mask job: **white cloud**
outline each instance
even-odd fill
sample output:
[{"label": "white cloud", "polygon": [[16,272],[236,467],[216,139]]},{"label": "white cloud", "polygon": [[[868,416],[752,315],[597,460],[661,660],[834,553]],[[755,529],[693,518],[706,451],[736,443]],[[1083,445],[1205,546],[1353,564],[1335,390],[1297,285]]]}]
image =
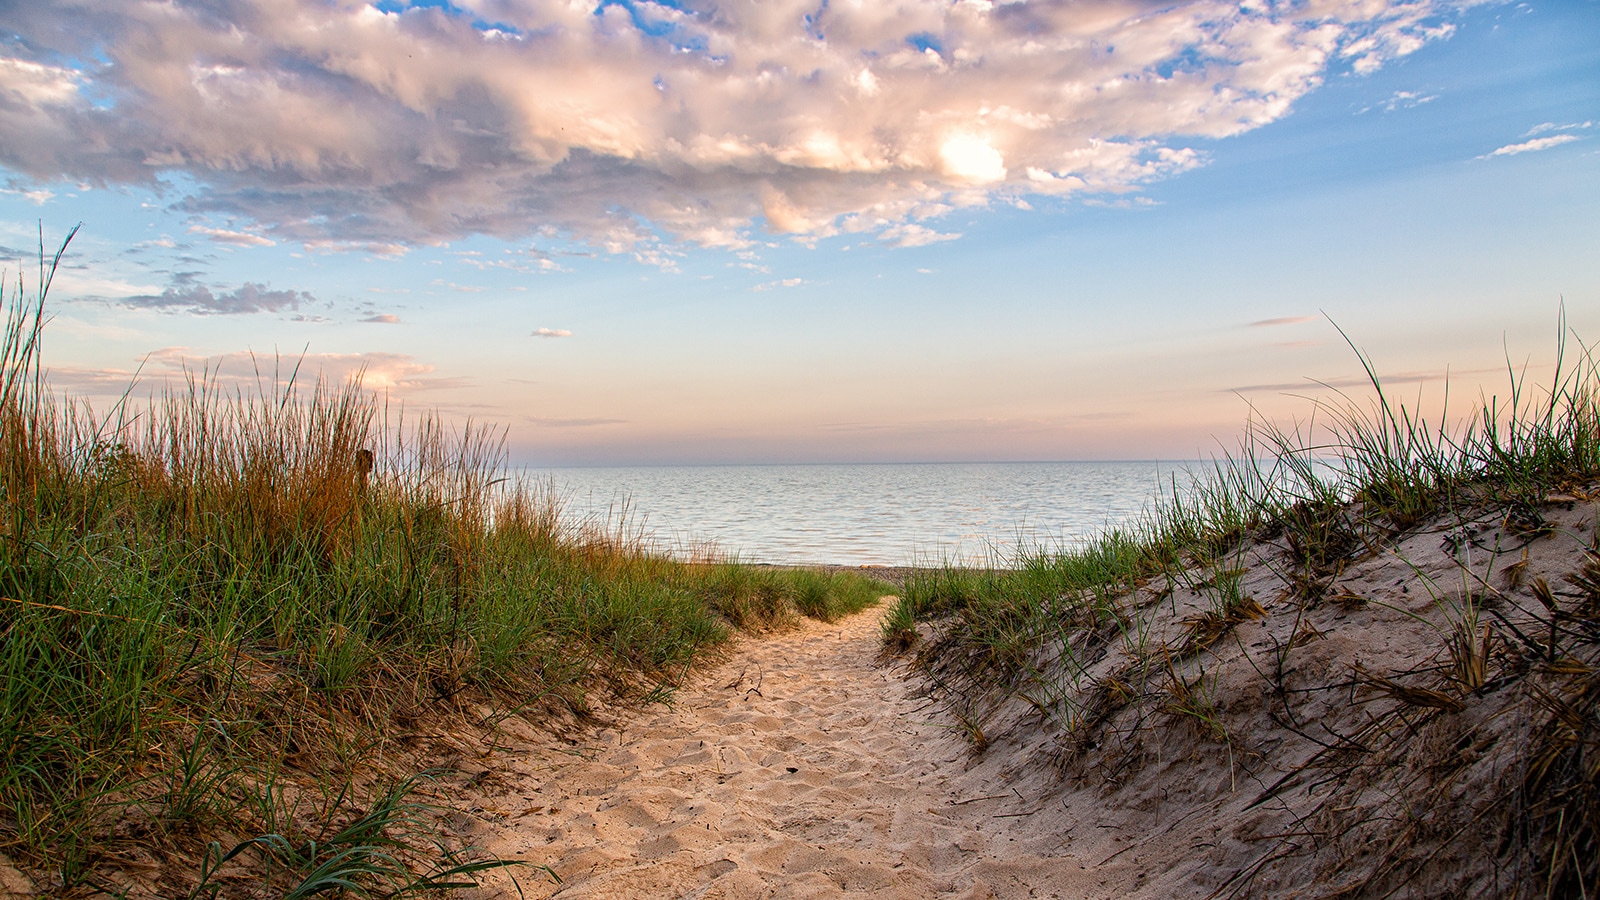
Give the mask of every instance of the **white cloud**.
[{"label": "white cloud", "polygon": [[1597,122],[1590,120],[1579,123],[1558,123],[1546,122],[1535,126],[1525,133],[1523,137],[1532,137],[1536,135],[1553,131],[1559,131],[1564,132],[1578,130],[1586,130],[1596,127]]},{"label": "white cloud", "polygon": [[1003,181],[1007,173],[1002,154],[993,147],[985,137],[962,133],[953,135],[943,141],[939,148],[939,156],[943,173],[958,182],[973,184],[988,184]]},{"label": "white cloud", "polygon": [[562,329],[553,329],[546,327],[540,327],[532,333],[532,336],[543,338],[560,338],[569,337],[573,334],[570,330]]},{"label": "white cloud", "polygon": [[1379,103],[1372,107],[1363,108],[1360,112],[1364,113],[1374,108],[1380,108],[1387,113],[1392,113],[1402,109],[1411,109],[1437,100],[1440,96],[1436,94],[1425,94],[1420,91],[1395,91],[1388,99]]},{"label": "white cloud", "polygon": [[760,240],[760,229],[808,240],[860,230],[906,245],[940,234],[918,223],[954,208],[1041,195],[1118,194],[1204,164],[1187,140],[1235,135],[1281,118],[1333,72],[1368,72],[1451,33],[1451,0],[1312,0],[1291,4],[1137,0],[1109,3],[907,0],[897,3],[731,0],[599,5],[595,0],[459,0],[456,5],[385,12],[367,3],[318,0],[242,0],[230,3],[80,1],[20,4],[7,12],[8,43],[0,54],[0,166],[41,183],[61,178],[103,183],[194,185],[178,208],[267,228],[196,229],[218,241],[248,246],[290,241],[316,248],[395,255],[408,246],[476,235],[566,235],[671,271],[675,241],[744,250]]},{"label": "white cloud", "polygon": [[768,291],[777,288],[790,288],[799,286],[806,283],[805,279],[800,277],[793,277],[764,283],[754,286],[753,290],[758,291]]},{"label": "white cloud", "polygon": [[55,196],[54,192],[46,189],[23,190],[7,189],[0,188],[0,193],[19,195],[36,205],[43,205]]},{"label": "white cloud", "polygon": [[1531,139],[1523,142],[1502,146],[1487,154],[1485,158],[1490,157],[1516,155],[1528,152],[1536,152],[1579,140],[1579,136],[1571,134],[1560,134],[1548,137]]},{"label": "white cloud", "polygon": [[507,250],[502,258],[484,260],[478,252],[457,254],[460,258],[460,262],[483,271],[494,269],[502,269],[516,272],[520,274],[544,274],[569,271],[550,258],[535,251],[520,252]]}]

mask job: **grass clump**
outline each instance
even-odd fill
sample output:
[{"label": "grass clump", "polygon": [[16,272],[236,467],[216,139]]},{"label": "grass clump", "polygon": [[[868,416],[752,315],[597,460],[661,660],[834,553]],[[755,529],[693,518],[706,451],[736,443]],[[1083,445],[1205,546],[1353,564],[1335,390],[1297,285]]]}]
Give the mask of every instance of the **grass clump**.
[{"label": "grass clump", "polygon": [[206,845],[198,881],[186,896],[186,900],[215,900],[251,881],[228,869],[237,860],[254,857],[265,874],[264,880],[282,900],[297,900],[326,894],[392,898],[434,895],[438,892],[478,886],[474,874],[504,865],[494,860],[461,861],[453,849],[437,843],[430,849],[439,861],[420,873],[409,859],[419,850],[406,839],[426,834],[431,828],[430,807],[405,800],[416,779],[408,779],[380,793],[369,811],[333,833],[297,844],[277,833],[265,834],[245,840],[225,851],[218,841]]},{"label": "grass clump", "polygon": [[[458,886],[489,863],[429,845],[423,810],[404,800],[407,775],[432,761],[425,733],[454,730],[491,738],[496,724],[516,714],[545,729],[572,726],[605,702],[664,699],[687,670],[739,629],[775,627],[799,615],[838,616],[886,593],[868,579],[766,571],[736,564],[690,565],[655,553],[637,533],[567,522],[550,491],[508,480],[501,432],[393,413],[356,383],[336,385],[275,369],[237,387],[204,370],[139,405],[127,397],[107,413],[51,392],[41,360],[46,295],[59,255],[44,259],[31,297],[10,284],[0,374],[0,853],[28,871],[40,889],[70,896],[97,891],[165,896],[388,895]],[[124,871],[147,872],[136,885],[117,882]]]},{"label": "grass clump", "polygon": [[794,592],[793,603],[798,612],[804,616],[830,622],[861,611],[876,604],[884,595],[882,582],[847,572],[831,572],[803,569],[790,574],[789,579]]},{"label": "grass clump", "polygon": [[[1065,776],[1113,791],[1177,759],[1222,766],[1220,783],[1262,785],[1260,796],[1226,808],[1243,818],[1281,809],[1283,820],[1237,852],[1253,861],[1216,887],[1218,897],[1315,885],[1329,896],[1392,896],[1429,889],[1523,896],[1588,896],[1600,879],[1600,509],[1600,371],[1587,347],[1569,353],[1563,320],[1553,377],[1538,387],[1513,368],[1507,397],[1488,396],[1464,419],[1424,416],[1389,396],[1366,355],[1356,352],[1371,381],[1369,402],[1341,394],[1316,403],[1310,422],[1288,428],[1252,422],[1239,449],[1158,500],[1150,513],[1071,552],[1027,552],[981,572],[951,568],[914,574],[884,624],[885,647],[915,654],[915,662],[978,750],[1006,739],[1034,748]],[[1402,632],[1415,636],[1409,654],[1383,672],[1365,666]],[[1165,780],[1160,795],[1203,789]],[[1206,840],[1233,840],[1222,828]]]}]

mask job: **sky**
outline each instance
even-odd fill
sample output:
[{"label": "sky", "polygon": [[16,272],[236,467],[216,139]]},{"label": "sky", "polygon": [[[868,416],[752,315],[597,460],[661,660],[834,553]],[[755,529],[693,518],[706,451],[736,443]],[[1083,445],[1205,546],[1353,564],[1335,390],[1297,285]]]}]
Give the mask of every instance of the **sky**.
[{"label": "sky", "polygon": [[501,427],[517,465],[1198,458],[1233,447],[1250,417],[1302,422],[1332,389],[1365,403],[1359,347],[1401,398],[1459,409],[1507,390],[1508,365],[1536,382],[1551,373],[1563,315],[1573,340],[1600,341],[1600,0],[1549,2],[906,0],[582,2],[578,0],[0,0],[0,245],[8,294],[35,286],[40,240],[50,252],[81,221],[51,292],[44,355],[54,389],[104,405],[128,389],[143,397],[189,370],[247,379],[276,365],[361,382],[393,405]]}]

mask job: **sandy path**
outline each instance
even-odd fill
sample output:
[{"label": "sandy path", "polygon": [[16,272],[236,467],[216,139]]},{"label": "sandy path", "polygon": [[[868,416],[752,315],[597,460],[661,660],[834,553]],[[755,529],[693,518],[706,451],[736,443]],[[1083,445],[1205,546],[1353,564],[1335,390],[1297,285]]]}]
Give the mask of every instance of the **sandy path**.
[{"label": "sandy path", "polygon": [[[969,749],[897,668],[874,665],[880,611],[873,610],[834,624],[814,623],[772,638],[746,638],[728,661],[679,694],[672,708],[657,707],[599,736],[579,755],[534,746],[481,776],[476,815],[456,821],[471,841],[504,858],[547,864],[560,876],[560,886],[524,871],[517,877],[527,895],[575,898],[975,897],[1106,897],[1123,894],[1068,851],[1070,827],[1056,810],[1039,810],[1018,791],[993,788],[992,774],[969,770]],[[505,882],[485,894],[514,893]]]}]

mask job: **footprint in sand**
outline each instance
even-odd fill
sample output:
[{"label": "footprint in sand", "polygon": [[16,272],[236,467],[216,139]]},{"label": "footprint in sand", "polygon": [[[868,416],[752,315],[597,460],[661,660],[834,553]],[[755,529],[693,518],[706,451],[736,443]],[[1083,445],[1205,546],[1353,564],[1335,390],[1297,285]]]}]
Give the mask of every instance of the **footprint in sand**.
[{"label": "footprint in sand", "polygon": [[[970,771],[971,752],[897,668],[876,665],[880,613],[870,611],[837,623],[817,623],[771,638],[746,638],[728,661],[680,692],[672,709],[649,711],[596,738],[593,755],[582,760],[539,746],[511,760],[494,796],[476,805],[502,809],[522,803],[523,812],[480,824],[475,841],[493,855],[549,866],[562,880],[559,885],[523,869],[516,877],[525,896],[561,898],[742,898],[1114,897],[1067,849],[1065,823],[1018,812],[1023,795],[993,797],[992,774]],[[516,896],[516,890],[505,877],[484,887],[482,896]]]}]

